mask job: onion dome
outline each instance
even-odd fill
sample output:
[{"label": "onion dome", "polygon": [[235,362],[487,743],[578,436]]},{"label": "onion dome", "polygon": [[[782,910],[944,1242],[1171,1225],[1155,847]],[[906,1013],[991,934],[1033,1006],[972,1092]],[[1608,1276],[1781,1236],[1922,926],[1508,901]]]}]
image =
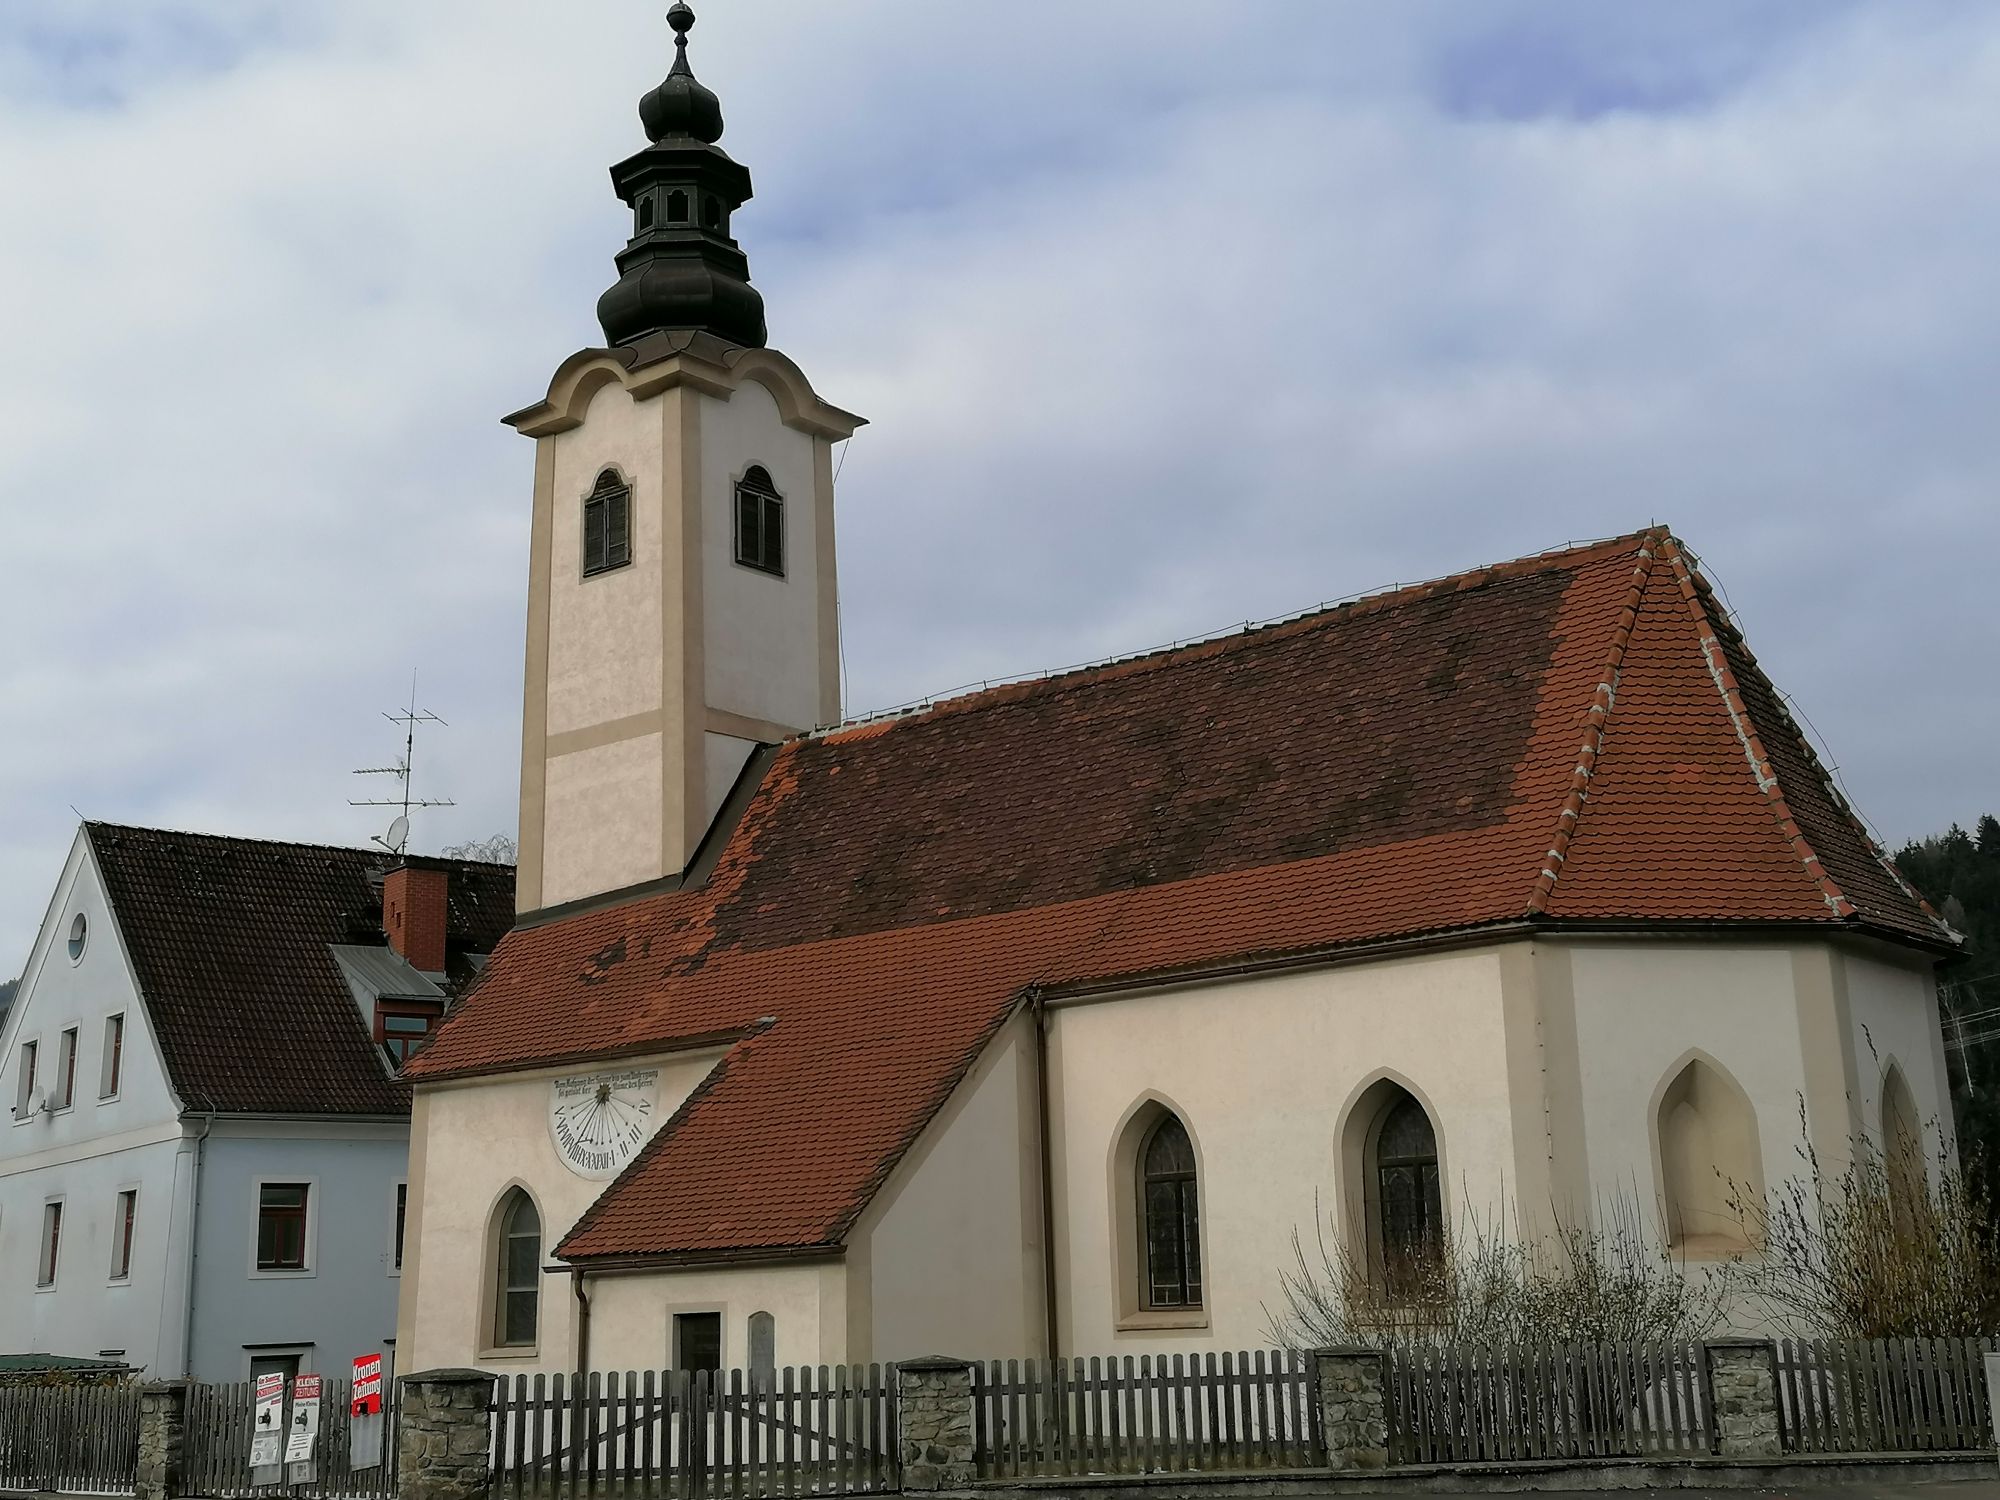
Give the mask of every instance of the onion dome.
[{"label": "onion dome", "polygon": [[696,22],[694,12],[684,0],[678,0],[668,13],[668,22],[676,34],[676,60],[667,78],[640,101],[640,114],[649,139],[657,143],[670,136],[686,136],[705,143],[715,143],[723,133],[723,120],[719,98],[694,77],[687,58],[688,33]]},{"label": "onion dome", "polygon": [[705,332],[739,346],[760,347],[767,341],[762,297],[751,285],[747,259],[730,233],[732,214],[752,196],[750,174],[717,145],[724,124],[718,96],[695,80],[687,55],[688,35],[696,16],[685,0],[677,0],[667,18],[676,36],[676,59],[666,79],[642,99],[639,111],[651,145],[611,169],[615,190],[633,212],[634,233],[617,258],[621,278],[599,301],[598,316],[611,345],[628,345],[656,333]]}]

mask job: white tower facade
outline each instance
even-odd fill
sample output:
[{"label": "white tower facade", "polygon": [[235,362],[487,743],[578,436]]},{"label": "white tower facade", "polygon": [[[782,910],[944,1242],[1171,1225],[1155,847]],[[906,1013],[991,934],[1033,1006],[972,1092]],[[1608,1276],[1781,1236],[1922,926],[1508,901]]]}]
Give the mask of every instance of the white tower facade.
[{"label": "white tower facade", "polygon": [[723,130],[719,104],[688,70],[685,44],[693,13],[677,4],[669,17],[679,38],[674,71],[640,105],[651,145],[613,169],[614,184],[634,213],[634,236],[618,259],[622,277],[598,306],[610,347],[583,350],[560,366],[543,401],[505,420],[537,443],[529,580],[517,910],[523,915],[678,882],[756,749],[841,717],[832,451],[862,420],[822,401],[794,362],[764,346],[763,308],[729,221],[750,194],[749,175],[714,144]]}]

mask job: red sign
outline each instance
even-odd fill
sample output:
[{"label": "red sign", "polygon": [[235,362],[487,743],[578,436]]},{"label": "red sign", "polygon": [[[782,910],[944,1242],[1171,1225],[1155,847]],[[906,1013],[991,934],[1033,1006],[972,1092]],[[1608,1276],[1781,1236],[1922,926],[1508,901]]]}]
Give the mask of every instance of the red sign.
[{"label": "red sign", "polygon": [[350,1417],[382,1414],[382,1355],[376,1354],[358,1357],[353,1360],[350,1408]]}]

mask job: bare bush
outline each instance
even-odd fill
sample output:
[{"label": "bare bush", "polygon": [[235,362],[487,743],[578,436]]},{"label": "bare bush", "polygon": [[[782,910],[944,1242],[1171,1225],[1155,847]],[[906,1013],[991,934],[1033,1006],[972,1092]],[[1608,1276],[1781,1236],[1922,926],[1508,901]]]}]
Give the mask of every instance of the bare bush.
[{"label": "bare bush", "polygon": [[1720,1321],[1730,1290],[1730,1264],[1690,1269],[1652,1241],[1633,1202],[1621,1199],[1602,1204],[1601,1228],[1556,1217],[1551,1233],[1527,1239],[1508,1229],[1505,1215],[1494,1225],[1470,1219],[1462,1230],[1373,1270],[1325,1215],[1316,1210],[1314,1248],[1293,1231],[1294,1265],[1281,1274],[1284,1307],[1264,1310],[1272,1338],[1294,1350],[1337,1344],[1438,1346],[1470,1342],[1507,1345],[1692,1340],[1708,1335]]},{"label": "bare bush", "polygon": [[1732,1203],[1750,1240],[1764,1251],[1743,1266],[1743,1288],[1764,1310],[1773,1327],[1798,1335],[1855,1338],[1988,1336],[2000,1331],[2000,1222],[1978,1178],[1961,1167],[1941,1141],[1928,1163],[1919,1141],[1884,1147],[1862,1136],[1851,1143],[1851,1161],[1836,1174],[1826,1170],[1806,1137],[1798,1150],[1805,1171],[1762,1199],[1738,1193]]}]

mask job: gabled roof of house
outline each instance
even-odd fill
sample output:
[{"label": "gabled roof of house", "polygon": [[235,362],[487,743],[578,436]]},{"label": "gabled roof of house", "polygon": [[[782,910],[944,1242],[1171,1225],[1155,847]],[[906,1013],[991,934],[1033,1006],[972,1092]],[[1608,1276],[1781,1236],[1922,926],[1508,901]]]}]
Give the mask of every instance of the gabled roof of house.
[{"label": "gabled roof of house", "polygon": [[1026,991],[1183,976],[1205,968],[1511,924],[1689,923],[1860,931],[1932,947],[1952,940],[1868,840],[1680,546],[1657,529],[1400,590],[1241,635],[967,696],[923,712],[792,741],[779,748],[707,883],[518,930],[406,1072],[418,1081],[728,1041],[719,1066],[573,1228],[556,1253],[575,1262],[833,1247]]},{"label": "gabled roof of house", "polygon": [[[227,1113],[330,1115],[394,1115],[408,1113],[408,1089],[391,1076],[337,963],[331,945],[380,940],[380,883],[387,860],[377,851],[145,829],[89,821],[85,826],[174,1090],[189,1108]],[[491,952],[513,923],[513,867],[439,859],[450,872],[449,939],[454,956]]]}]

